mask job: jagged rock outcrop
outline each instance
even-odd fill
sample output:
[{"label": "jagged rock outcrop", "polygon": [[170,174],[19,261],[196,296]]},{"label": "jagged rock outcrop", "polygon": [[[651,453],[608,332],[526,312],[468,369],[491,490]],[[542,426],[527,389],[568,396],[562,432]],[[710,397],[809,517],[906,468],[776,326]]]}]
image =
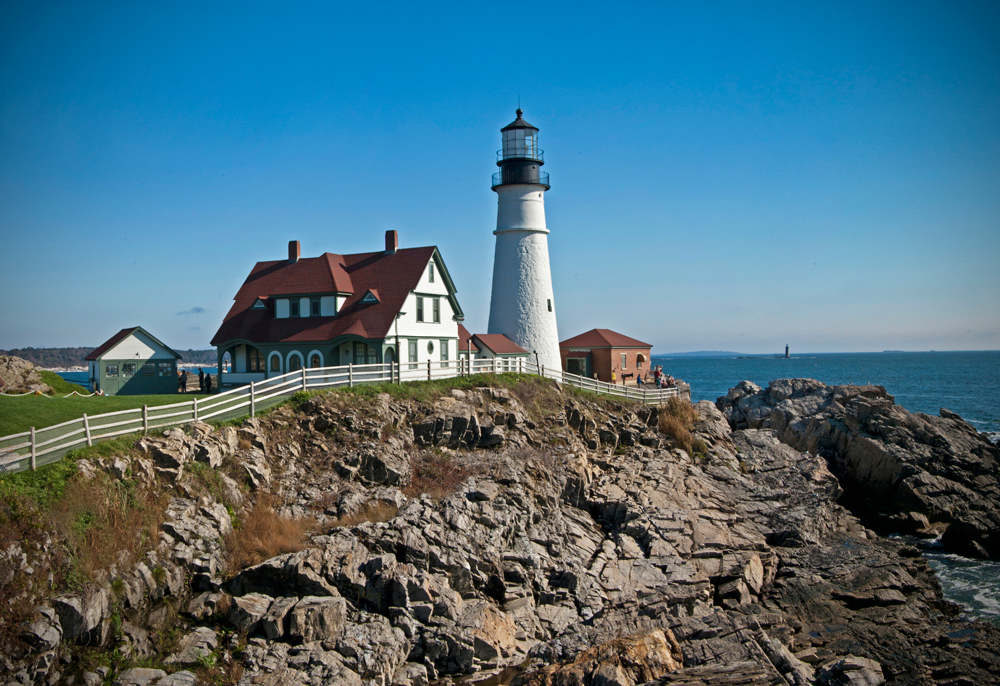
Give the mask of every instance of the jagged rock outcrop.
[{"label": "jagged rock outcrop", "polygon": [[909,412],[896,404],[882,386],[829,386],[810,378],[773,381],[766,390],[744,381],[716,403],[733,428],[770,429],[785,445],[825,457],[846,491],[845,503],[881,531],[906,533],[931,537],[940,535],[947,549],[967,556],[1000,559],[1000,449],[955,413],[942,409],[939,417]]},{"label": "jagged rock outcrop", "polygon": [[19,357],[9,356],[0,356],[0,393],[15,394],[38,392],[46,394],[50,394],[54,391],[49,385],[43,382],[41,376],[32,363]]},{"label": "jagged rock outcrop", "polygon": [[[110,620],[99,601],[65,600],[105,647],[164,668],[105,675],[124,683],[190,683],[186,672],[165,672],[214,660],[243,670],[239,684],[329,684],[409,686],[443,683],[559,685],[762,684],[990,683],[1000,677],[1000,630],[990,625],[956,620],[957,609],[944,602],[934,572],[914,548],[877,536],[837,502],[844,492],[824,456],[788,445],[769,427],[731,429],[734,412],[700,402],[694,431],[705,447],[692,456],[657,430],[660,409],[619,403],[537,385],[524,393],[498,388],[454,392],[431,403],[333,394],[280,408],[237,429],[196,426],[141,440],[134,455],[83,466],[164,484],[172,492],[159,540],[132,569],[116,569],[111,576],[127,620],[119,632],[99,632]],[[267,498],[283,515],[313,517],[318,528],[305,547],[239,570],[227,568],[226,535],[254,500]],[[77,625],[48,608],[24,632],[28,648],[11,679],[43,684],[77,672],[68,645]],[[167,654],[156,655],[152,637],[174,606],[178,641]],[[215,449],[220,470],[210,492],[196,490],[192,473],[211,468],[212,456],[191,467]],[[443,478],[445,468],[463,476],[445,494],[425,495],[422,484]],[[483,441],[482,426],[504,429],[502,442]],[[410,471],[381,468],[406,459]]]}]

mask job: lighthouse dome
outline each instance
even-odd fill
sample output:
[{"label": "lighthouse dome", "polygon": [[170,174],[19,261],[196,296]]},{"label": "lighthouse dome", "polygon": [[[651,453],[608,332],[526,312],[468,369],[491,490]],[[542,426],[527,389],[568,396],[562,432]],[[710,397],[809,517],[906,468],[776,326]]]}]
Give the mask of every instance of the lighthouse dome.
[{"label": "lighthouse dome", "polygon": [[503,142],[503,148],[498,153],[498,163],[508,159],[529,159],[543,161],[542,152],[538,147],[538,128],[531,125],[522,118],[523,111],[517,108],[516,113],[517,117],[513,122],[501,129]]}]

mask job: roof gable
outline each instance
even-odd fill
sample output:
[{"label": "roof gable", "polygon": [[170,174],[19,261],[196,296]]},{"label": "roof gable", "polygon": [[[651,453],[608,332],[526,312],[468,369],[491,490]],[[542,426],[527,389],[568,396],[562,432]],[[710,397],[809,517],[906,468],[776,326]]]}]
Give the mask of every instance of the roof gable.
[{"label": "roof gable", "polygon": [[[396,250],[393,254],[384,251],[346,255],[327,253],[318,258],[303,258],[293,264],[286,260],[257,263],[235,296],[234,303],[211,342],[216,346],[239,340],[260,343],[278,342],[327,341],[347,334],[374,340],[386,337],[408,294],[417,287],[429,261],[435,259],[438,273],[448,290],[448,297],[459,320],[463,316],[456,300],[454,284],[435,246]],[[346,296],[335,317],[275,318],[268,309],[253,309],[252,305],[260,295],[281,296],[335,293]],[[374,302],[364,300],[370,293],[375,297]]]},{"label": "roof gable", "polygon": [[141,327],[136,326],[122,329],[85,357],[85,361],[93,361],[98,359],[128,337],[136,332],[140,332],[170,353],[177,359],[182,359],[181,355],[152,335]]},{"label": "roof gable", "polygon": [[528,354],[528,351],[519,346],[503,334],[473,334],[473,341],[484,346],[496,355],[507,355]]}]

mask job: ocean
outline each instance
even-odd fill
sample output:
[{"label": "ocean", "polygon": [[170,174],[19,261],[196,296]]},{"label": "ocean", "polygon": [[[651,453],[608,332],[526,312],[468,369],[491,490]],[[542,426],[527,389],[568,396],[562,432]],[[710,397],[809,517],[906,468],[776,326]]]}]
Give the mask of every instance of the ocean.
[{"label": "ocean", "polygon": [[[884,386],[900,405],[910,411],[937,415],[941,407],[956,412],[995,442],[1000,438],[1000,351],[986,352],[946,352],[824,353],[793,355],[789,358],[754,356],[654,356],[651,363],[662,365],[665,372],[691,384],[692,401],[709,400],[714,401],[742,380],[750,380],[764,388],[772,380],[784,378],[813,378],[828,384],[875,384]],[[967,616],[1000,624],[1000,563],[972,560],[944,553],[930,545],[924,554],[939,575],[946,598],[967,608]],[[68,372],[60,374],[69,381],[86,384],[87,372]]]},{"label": "ocean", "polygon": [[662,365],[664,371],[691,384],[693,401],[706,400],[714,401],[743,379],[765,387],[772,380],[786,378],[813,378],[828,384],[874,384],[884,386],[900,405],[910,411],[938,415],[940,409],[945,408],[958,413],[978,430],[990,434],[995,442],[1000,434],[1000,351],[980,352],[828,353],[793,355],[789,358],[720,356],[716,357],[653,356],[652,363]]}]

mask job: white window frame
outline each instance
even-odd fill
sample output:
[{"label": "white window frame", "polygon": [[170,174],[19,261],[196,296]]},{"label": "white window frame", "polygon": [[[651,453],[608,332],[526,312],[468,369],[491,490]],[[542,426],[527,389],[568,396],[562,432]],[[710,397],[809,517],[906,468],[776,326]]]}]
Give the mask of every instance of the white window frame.
[{"label": "white window frame", "polygon": [[[267,358],[266,372],[268,375],[272,374],[279,376],[283,373],[284,361],[280,353],[276,351],[272,351]],[[272,371],[271,366],[271,360],[276,357],[279,362],[279,369],[275,371]]]},{"label": "white window frame", "polygon": [[423,296],[416,296],[416,322],[425,322],[424,298]]}]

